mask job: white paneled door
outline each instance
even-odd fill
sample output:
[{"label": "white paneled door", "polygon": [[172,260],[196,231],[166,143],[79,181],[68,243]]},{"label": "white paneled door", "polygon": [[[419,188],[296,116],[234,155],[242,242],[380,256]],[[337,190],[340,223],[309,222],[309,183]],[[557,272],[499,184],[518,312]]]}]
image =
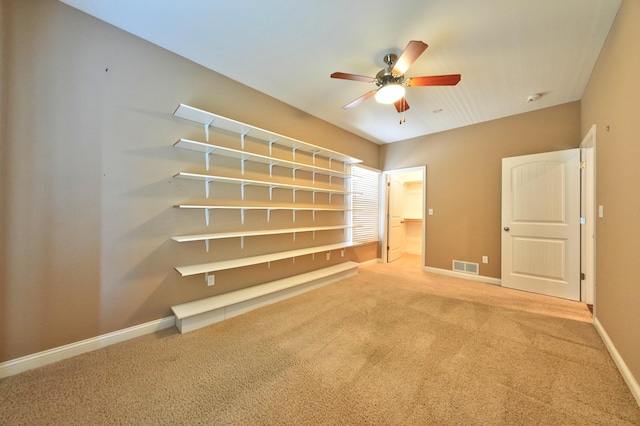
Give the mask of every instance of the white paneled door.
[{"label": "white paneled door", "polygon": [[574,300],[580,300],[580,149],[570,149],[561,151],[507,158],[502,159],[502,264],[501,278],[502,286],[532,292]]}]

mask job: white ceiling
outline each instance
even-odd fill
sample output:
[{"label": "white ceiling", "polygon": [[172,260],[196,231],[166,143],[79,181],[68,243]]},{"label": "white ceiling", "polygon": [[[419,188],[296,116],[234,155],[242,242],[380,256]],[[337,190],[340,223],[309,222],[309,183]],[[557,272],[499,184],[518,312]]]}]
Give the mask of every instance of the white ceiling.
[{"label": "white ceiling", "polygon": [[[243,0],[229,1],[213,0],[60,0],[78,9],[317,117],[377,143],[389,143],[573,101],[581,98],[596,60],[622,0]],[[352,109],[341,108],[376,86],[371,84],[330,78],[330,73],[338,71],[373,77],[384,65],[383,58],[386,53],[400,53],[410,40],[422,40],[430,46],[407,71],[406,77],[447,74],[462,74],[462,81],[455,87],[408,87],[406,98],[410,106],[403,125],[393,105],[380,105],[372,98]],[[539,101],[526,103],[527,97],[536,93],[544,94]]]}]

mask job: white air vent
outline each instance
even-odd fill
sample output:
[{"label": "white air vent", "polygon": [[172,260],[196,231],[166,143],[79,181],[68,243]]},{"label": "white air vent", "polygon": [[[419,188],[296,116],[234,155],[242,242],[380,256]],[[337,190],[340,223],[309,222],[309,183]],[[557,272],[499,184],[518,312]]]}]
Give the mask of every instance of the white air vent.
[{"label": "white air vent", "polygon": [[453,260],[452,265],[452,270],[454,271],[473,274],[479,274],[479,264],[477,263],[466,262],[457,260]]}]

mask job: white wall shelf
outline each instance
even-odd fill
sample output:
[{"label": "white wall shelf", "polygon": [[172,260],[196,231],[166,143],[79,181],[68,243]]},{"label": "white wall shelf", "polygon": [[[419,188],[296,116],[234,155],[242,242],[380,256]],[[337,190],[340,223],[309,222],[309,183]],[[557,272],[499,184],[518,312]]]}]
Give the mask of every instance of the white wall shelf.
[{"label": "white wall shelf", "polygon": [[293,221],[295,221],[296,212],[303,211],[308,211],[312,212],[312,219],[315,220],[315,213],[320,211],[329,212],[347,212],[352,210],[346,207],[326,207],[316,206],[312,207],[273,205],[274,206],[262,205],[223,205],[193,204],[180,204],[178,205],[174,205],[175,208],[188,209],[200,209],[204,210],[205,214],[206,225],[209,225],[209,214],[210,210],[215,210],[219,209],[228,210],[239,210],[241,213],[242,224],[244,224],[244,212],[250,210],[262,210],[267,212],[267,221],[269,221],[271,211],[285,210],[293,212]]},{"label": "white wall shelf", "polygon": [[261,140],[270,145],[275,144],[292,149],[293,153],[298,150],[306,152],[314,156],[319,155],[327,158],[331,161],[336,160],[346,164],[358,163],[362,161],[355,158],[344,154],[272,132],[196,108],[181,103],[174,112],[174,116],[192,121],[204,126],[206,139],[209,140],[209,129],[212,127],[237,134],[240,138],[244,150],[244,138],[248,136],[255,139]]},{"label": "white wall shelf", "polygon": [[[344,230],[344,236],[326,235],[332,240],[343,240],[332,244],[262,254],[255,256],[176,267],[177,271],[183,276],[205,274],[205,281],[211,272],[265,263],[270,264],[274,261],[327,252],[352,246],[347,230],[354,227],[350,224],[350,214],[352,201],[348,187],[350,183],[352,165],[362,161],[350,156],[291,138],[180,103],[173,115],[204,126],[206,142],[180,138],[173,147],[204,153],[207,173],[178,172],[174,177],[204,182],[207,201],[176,204],[174,208],[203,210],[209,226],[210,210],[238,210],[241,215],[241,224],[245,225],[245,211],[265,211],[269,222],[272,211],[292,211],[292,221],[278,217],[282,227],[276,229],[244,230],[173,236],[172,240],[179,242],[204,241],[208,252],[210,241],[231,238],[239,238],[243,249],[246,237],[288,234],[293,235],[290,247],[295,247],[296,235],[301,232],[312,232],[314,240],[316,231]],[[237,176],[224,176],[209,172],[211,160],[213,156],[240,160],[240,169]],[[240,185],[241,201],[211,197],[212,183]],[[345,214],[338,225],[334,216],[326,218],[333,221],[334,225],[313,226],[317,212],[339,212]],[[291,203],[273,202],[273,189],[288,190],[292,192]],[[252,171],[252,178],[245,178],[246,161],[268,165],[268,171],[263,167]],[[290,177],[278,175],[279,182],[273,182],[274,166],[292,170]],[[312,202],[296,202],[296,191],[312,192]],[[219,136],[224,136],[228,141],[222,145],[209,142],[211,128]],[[308,179],[302,184],[296,183],[297,171],[303,171],[311,174],[311,185]],[[316,193],[328,194],[328,204],[316,204]],[[269,189],[268,200],[265,192],[254,191],[244,192],[247,187],[264,187]],[[239,137],[240,148],[225,146],[233,144],[233,140],[229,140],[229,133]],[[299,226],[295,226],[297,212],[312,212],[311,218],[304,214],[299,221]],[[317,185],[316,175],[328,176],[328,184],[325,179]],[[334,195],[342,196],[337,204],[331,201]],[[296,159],[296,153],[304,154],[301,160]],[[245,200],[247,194],[251,194],[251,199]],[[253,148],[245,150],[245,145]],[[252,144],[244,144],[250,140]]]},{"label": "white wall shelf", "polygon": [[208,171],[209,156],[213,154],[226,157],[238,159],[242,161],[244,172],[244,161],[250,161],[269,165],[271,174],[272,167],[276,166],[289,168],[295,171],[300,170],[311,172],[315,175],[317,173],[344,178],[351,178],[350,171],[340,171],[279,158],[254,153],[204,142],[195,141],[187,139],[179,139],[174,145],[174,147],[204,153]]},{"label": "white wall shelf", "polygon": [[173,176],[178,178],[197,180],[205,182],[205,194],[208,199],[210,190],[209,183],[214,182],[240,184],[242,189],[242,198],[244,201],[244,187],[248,185],[266,187],[270,188],[270,200],[272,197],[272,189],[292,189],[294,195],[293,199],[295,203],[295,192],[299,190],[305,191],[313,193],[315,203],[315,193],[327,193],[331,195],[335,194],[342,195],[348,195],[353,194],[343,189],[335,189],[315,187],[293,184],[281,183],[241,178],[229,177],[185,172],[181,172]]},{"label": "white wall shelf", "polygon": [[241,238],[241,247],[244,247],[244,237],[276,235],[287,234],[293,234],[293,241],[295,241],[295,237],[297,233],[312,232],[314,240],[316,232],[335,230],[346,230],[354,226],[348,225],[336,225],[334,226],[303,227],[295,228],[267,229],[246,231],[234,231],[203,234],[198,234],[175,236],[171,239],[177,242],[182,242],[205,241],[206,245],[206,251],[209,252],[209,241],[218,239]]},{"label": "white wall shelf", "polygon": [[291,259],[302,256],[311,255],[318,253],[343,249],[354,245],[349,242],[340,243],[306,248],[287,251],[234,259],[184,266],[177,266],[175,269],[183,276],[188,276],[200,274],[206,274],[218,271],[272,262],[278,260]]},{"label": "white wall shelf", "polygon": [[234,231],[203,234],[196,234],[175,236],[171,239],[177,242],[185,242],[200,241],[216,239],[221,239],[256,236],[287,234],[293,234],[305,232],[311,232],[335,230],[343,230],[353,227],[350,225],[338,225],[334,226],[303,227],[295,228],[268,229],[244,231]]}]

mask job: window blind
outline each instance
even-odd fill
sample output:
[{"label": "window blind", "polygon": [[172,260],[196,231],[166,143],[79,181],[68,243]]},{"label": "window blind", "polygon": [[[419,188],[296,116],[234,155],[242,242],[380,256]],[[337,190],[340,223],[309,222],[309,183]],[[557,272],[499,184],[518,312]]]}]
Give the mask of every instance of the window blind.
[{"label": "window blind", "polygon": [[354,193],[352,207],[352,222],[353,226],[352,233],[352,241],[355,243],[363,243],[377,241],[379,240],[379,204],[380,172],[360,166],[354,165],[352,169],[352,190]]}]

